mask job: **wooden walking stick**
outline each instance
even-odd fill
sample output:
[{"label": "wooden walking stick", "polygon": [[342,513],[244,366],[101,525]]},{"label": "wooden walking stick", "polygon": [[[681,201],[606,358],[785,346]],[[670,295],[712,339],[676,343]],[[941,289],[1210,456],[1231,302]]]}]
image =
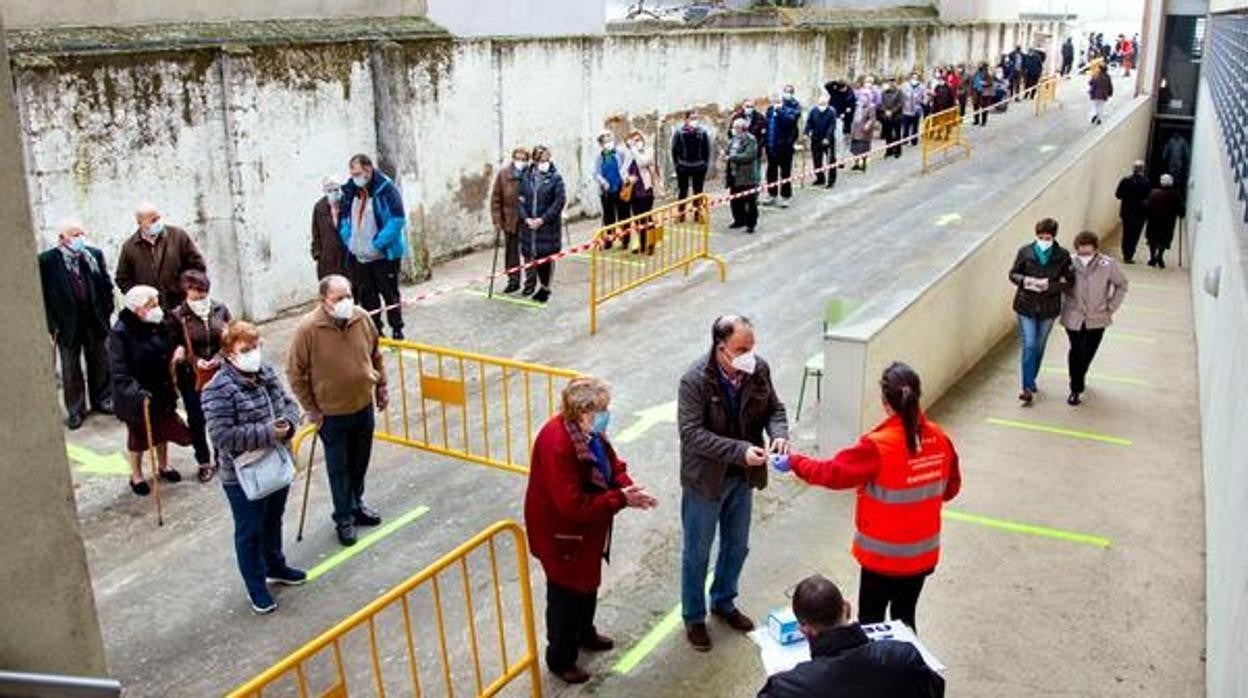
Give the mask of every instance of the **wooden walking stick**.
[{"label": "wooden walking stick", "polygon": [[150,398],[145,397],[143,401],[143,411],[149,455],[153,477],[152,488],[156,504],[158,519],[158,526],[163,526],[163,505],[160,490],[160,476],[150,417]]},{"label": "wooden walking stick", "polygon": [[495,234],[493,255],[493,259],[489,284],[489,289],[487,294],[487,298],[492,298],[494,290],[495,278],[497,270],[501,232],[501,229],[496,228]]},{"label": "wooden walking stick", "polygon": [[314,460],[317,440],[317,433],[315,430],[312,435],[312,442],[309,455],[308,466],[305,471],[305,484],[297,535],[297,542],[302,542],[307,512]]}]

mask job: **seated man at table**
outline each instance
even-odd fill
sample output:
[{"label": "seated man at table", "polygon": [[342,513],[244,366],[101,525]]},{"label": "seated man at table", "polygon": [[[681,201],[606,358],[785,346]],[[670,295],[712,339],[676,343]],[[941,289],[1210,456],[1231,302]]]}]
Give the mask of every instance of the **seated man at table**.
[{"label": "seated man at table", "polygon": [[854,698],[865,697],[914,698],[939,698],[944,696],[944,679],[927,666],[914,645],[894,640],[870,640],[859,624],[853,621],[851,606],[834,583],[818,574],[805,579],[797,586],[792,599],[792,607],[802,632],[810,643],[811,659],[790,670],[773,675],[759,693],[759,698]]}]

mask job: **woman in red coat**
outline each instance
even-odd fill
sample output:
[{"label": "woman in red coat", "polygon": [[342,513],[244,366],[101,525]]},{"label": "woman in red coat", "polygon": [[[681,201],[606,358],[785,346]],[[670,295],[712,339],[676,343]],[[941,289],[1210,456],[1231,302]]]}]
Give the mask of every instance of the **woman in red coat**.
[{"label": "woman in red coat", "polygon": [[880,381],[887,419],[862,437],[857,444],[841,451],[831,459],[821,461],[802,455],[772,456],[773,467],[782,473],[791,470],[804,481],[833,489],[857,488],[856,529],[852,552],[861,565],[859,596],[859,619],[864,624],[884,622],[886,612],[914,629],[917,603],[926,577],[934,571],[940,554],[941,513],[943,502],[955,498],[962,481],[956,451],[941,428],[927,419],[920,408],[921,387],[919,377],[907,364],[895,363],[886,368]]},{"label": "woman in red coat", "polygon": [[567,683],[585,683],[591,676],[577,665],[578,650],[605,651],[614,647],[612,640],[597,633],[593,621],[601,575],[601,560],[608,559],[613,517],[625,507],[651,509],[658,502],[630,480],[625,463],[619,459],[606,437],[610,396],[608,385],[599,379],[586,377],[572,379],[562,393],[562,411],[545,424],[534,441],[528,488],[525,499],[525,520],[531,548],[548,577],[546,618],[548,645],[545,659],[551,672]]}]

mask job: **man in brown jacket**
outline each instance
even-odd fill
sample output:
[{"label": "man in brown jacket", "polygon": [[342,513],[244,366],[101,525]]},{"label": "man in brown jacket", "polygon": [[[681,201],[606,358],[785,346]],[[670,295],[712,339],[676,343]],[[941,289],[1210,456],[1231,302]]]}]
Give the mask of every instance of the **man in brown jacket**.
[{"label": "man in brown jacket", "polygon": [[122,244],[115,273],[116,285],[123,294],[139,284],[156,288],[160,293],[160,302],[167,314],[184,301],[180,275],[187,270],[206,271],[204,258],[190,237],[183,229],[165,224],[159,211],[151,203],[142,203],[135,212],[137,230]]},{"label": "man in brown jacket", "polygon": [[347,547],[356,543],[355,526],[376,526],[382,519],[363,502],[364,481],[370,460],[374,426],[374,398],[377,410],[385,410],[388,404],[387,381],[379,346],[379,332],[365,311],[355,305],[350,281],[340,275],[329,275],[320,281],[320,304],[301,319],[291,343],[288,356],[287,377],[292,391],[305,411],[309,422],[319,424],[319,436],[324,447],[327,474],[334,508],[333,517],[340,543]]},{"label": "man in brown jacket", "polygon": [[336,177],[329,175],[322,180],[323,195],[314,206],[311,225],[311,256],[316,262],[318,280],[333,274],[346,274],[346,249],[340,236],[339,227],[341,211],[340,203],[342,198],[341,183]]},{"label": "man in brown jacket", "polygon": [[[519,242],[519,196],[520,182],[529,164],[530,152],[521,146],[512,151],[512,163],[510,167],[501,168],[494,180],[491,196],[491,208],[493,223],[497,231],[501,231],[505,239],[505,267],[509,270],[514,270],[520,265]],[[521,275],[519,271],[509,271],[507,286],[503,289],[503,293],[513,293],[520,289]]]}]

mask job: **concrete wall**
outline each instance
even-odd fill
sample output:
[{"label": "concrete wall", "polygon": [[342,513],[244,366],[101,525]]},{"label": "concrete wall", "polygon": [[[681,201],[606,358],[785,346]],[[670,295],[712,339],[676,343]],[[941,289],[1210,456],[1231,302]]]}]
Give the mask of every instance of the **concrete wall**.
[{"label": "concrete wall", "polygon": [[1117,227],[1117,201],[1087,183],[1091,181],[1115,181],[1146,149],[1151,113],[1150,101],[1140,97],[1104,130],[1089,134],[1072,157],[1052,164],[1017,188],[1035,194],[1011,211],[1002,211],[1002,224],[935,279],[919,288],[899,288],[878,297],[859,308],[825,337],[825,382],[839,387],[821,406],[819,438],[821,452],[830,453],[847,444],[883,417],[877,379],[887,364],[899,359],[911,364],[923,378],[924,406],[936,401],[1004,337],[1014,329],[1013,291],[1005,277],[1019,246],[1031,238],[1035,221],[1047,216],[1057,217],[1064,231],[1093,230],[1105,234]]},{"label": "concrete wall", "polygon": [[[8,242],[7,254],[0,258],[0,324],[6,328],[4,359],[0,364],[0,393],[5,397],[0,413],[4,434],[0,458],[0,539],[4,540],[0,582],[4,597],[0,607],[0,670],[96,676],[106,675],[105,658],[83,542],[78,531],[76,508],[56,398],[48,388],[54,381],[51,350],[47,338],[38,274],[32,261],[36,251],[30,231],[28,196],[21,166],[21,144],[11,90],[0,93],[0,232]],[[12,84],[7,55],[0,35],[0,85]]]},{"label": "concrete wall", "polygon": [[[1205,478],[1207,569],[1207,683],[1209,696],[1248,696],[1248,607],[1248,466],[1248,400],[1248,300],[1248,226],[1242,221],[1243,203],[1237,198],[1223,154],[1226,150],[1209,95],[1208,84],[1202,79],[1197,105],[1188,221],[1191,243],[1191,274],[1199,365],[1202,444]],[[1217,274],[1216,297],[1206,290],[1206,279]]]},{"label": "concrete wall", "polygon": [[428,5],[428,18],[442,26],[456,36],[472,37],[481,36],[548,36],[600,34],[606,30],[607,4],[601,0],[496,0],[426,0]]},{"label": "concrete wall", "polygon": [[324,19],[348,17],[424,16],[426,9],[426,0],[267,0],[261,3],[250,0],[216,0],[210,3],[199,0],[0,0],[0,13],[9,29],[23,29],[74,26],[117,26],[183,22],[224,22],[273,19]]},{"label": "concrete wall", "polygon": [[[141,200],[152,199],[171,222],[185,226],[210,258],[217,294],[242,314],[261,320],[313,297],[315,278],[307,247],[310,210],[324,174],[342,171],[352,152],[379,152],[397,164],[417,258],[445,258],[493,241],[487,199],[494,169],[515,145],[549,144],[568,185],[570,215],[597,214],[598,201],[591,175],[595,134],[606,126],[622,132],[636,127],[663,145],[687,108],[698,108],[715,131],[721,130],[731,107],[747,96],[764,96],[786,82],[797,84],[804,103],[811,103],[827,78],[986,58],[1044,26],[1014,24],[817,30],[727,30],[531,39],[415,39],[398,41],[209,47],[180,51],[52,54],[29,52],[16,57],[16,77],[36,234],[41,245],[52,244],[58,219],[70,216],[84,218],[96,243],[112,255],[132,229],[132,208]],[[383,111],[376,95],[387,95],[390,111]]]}]

